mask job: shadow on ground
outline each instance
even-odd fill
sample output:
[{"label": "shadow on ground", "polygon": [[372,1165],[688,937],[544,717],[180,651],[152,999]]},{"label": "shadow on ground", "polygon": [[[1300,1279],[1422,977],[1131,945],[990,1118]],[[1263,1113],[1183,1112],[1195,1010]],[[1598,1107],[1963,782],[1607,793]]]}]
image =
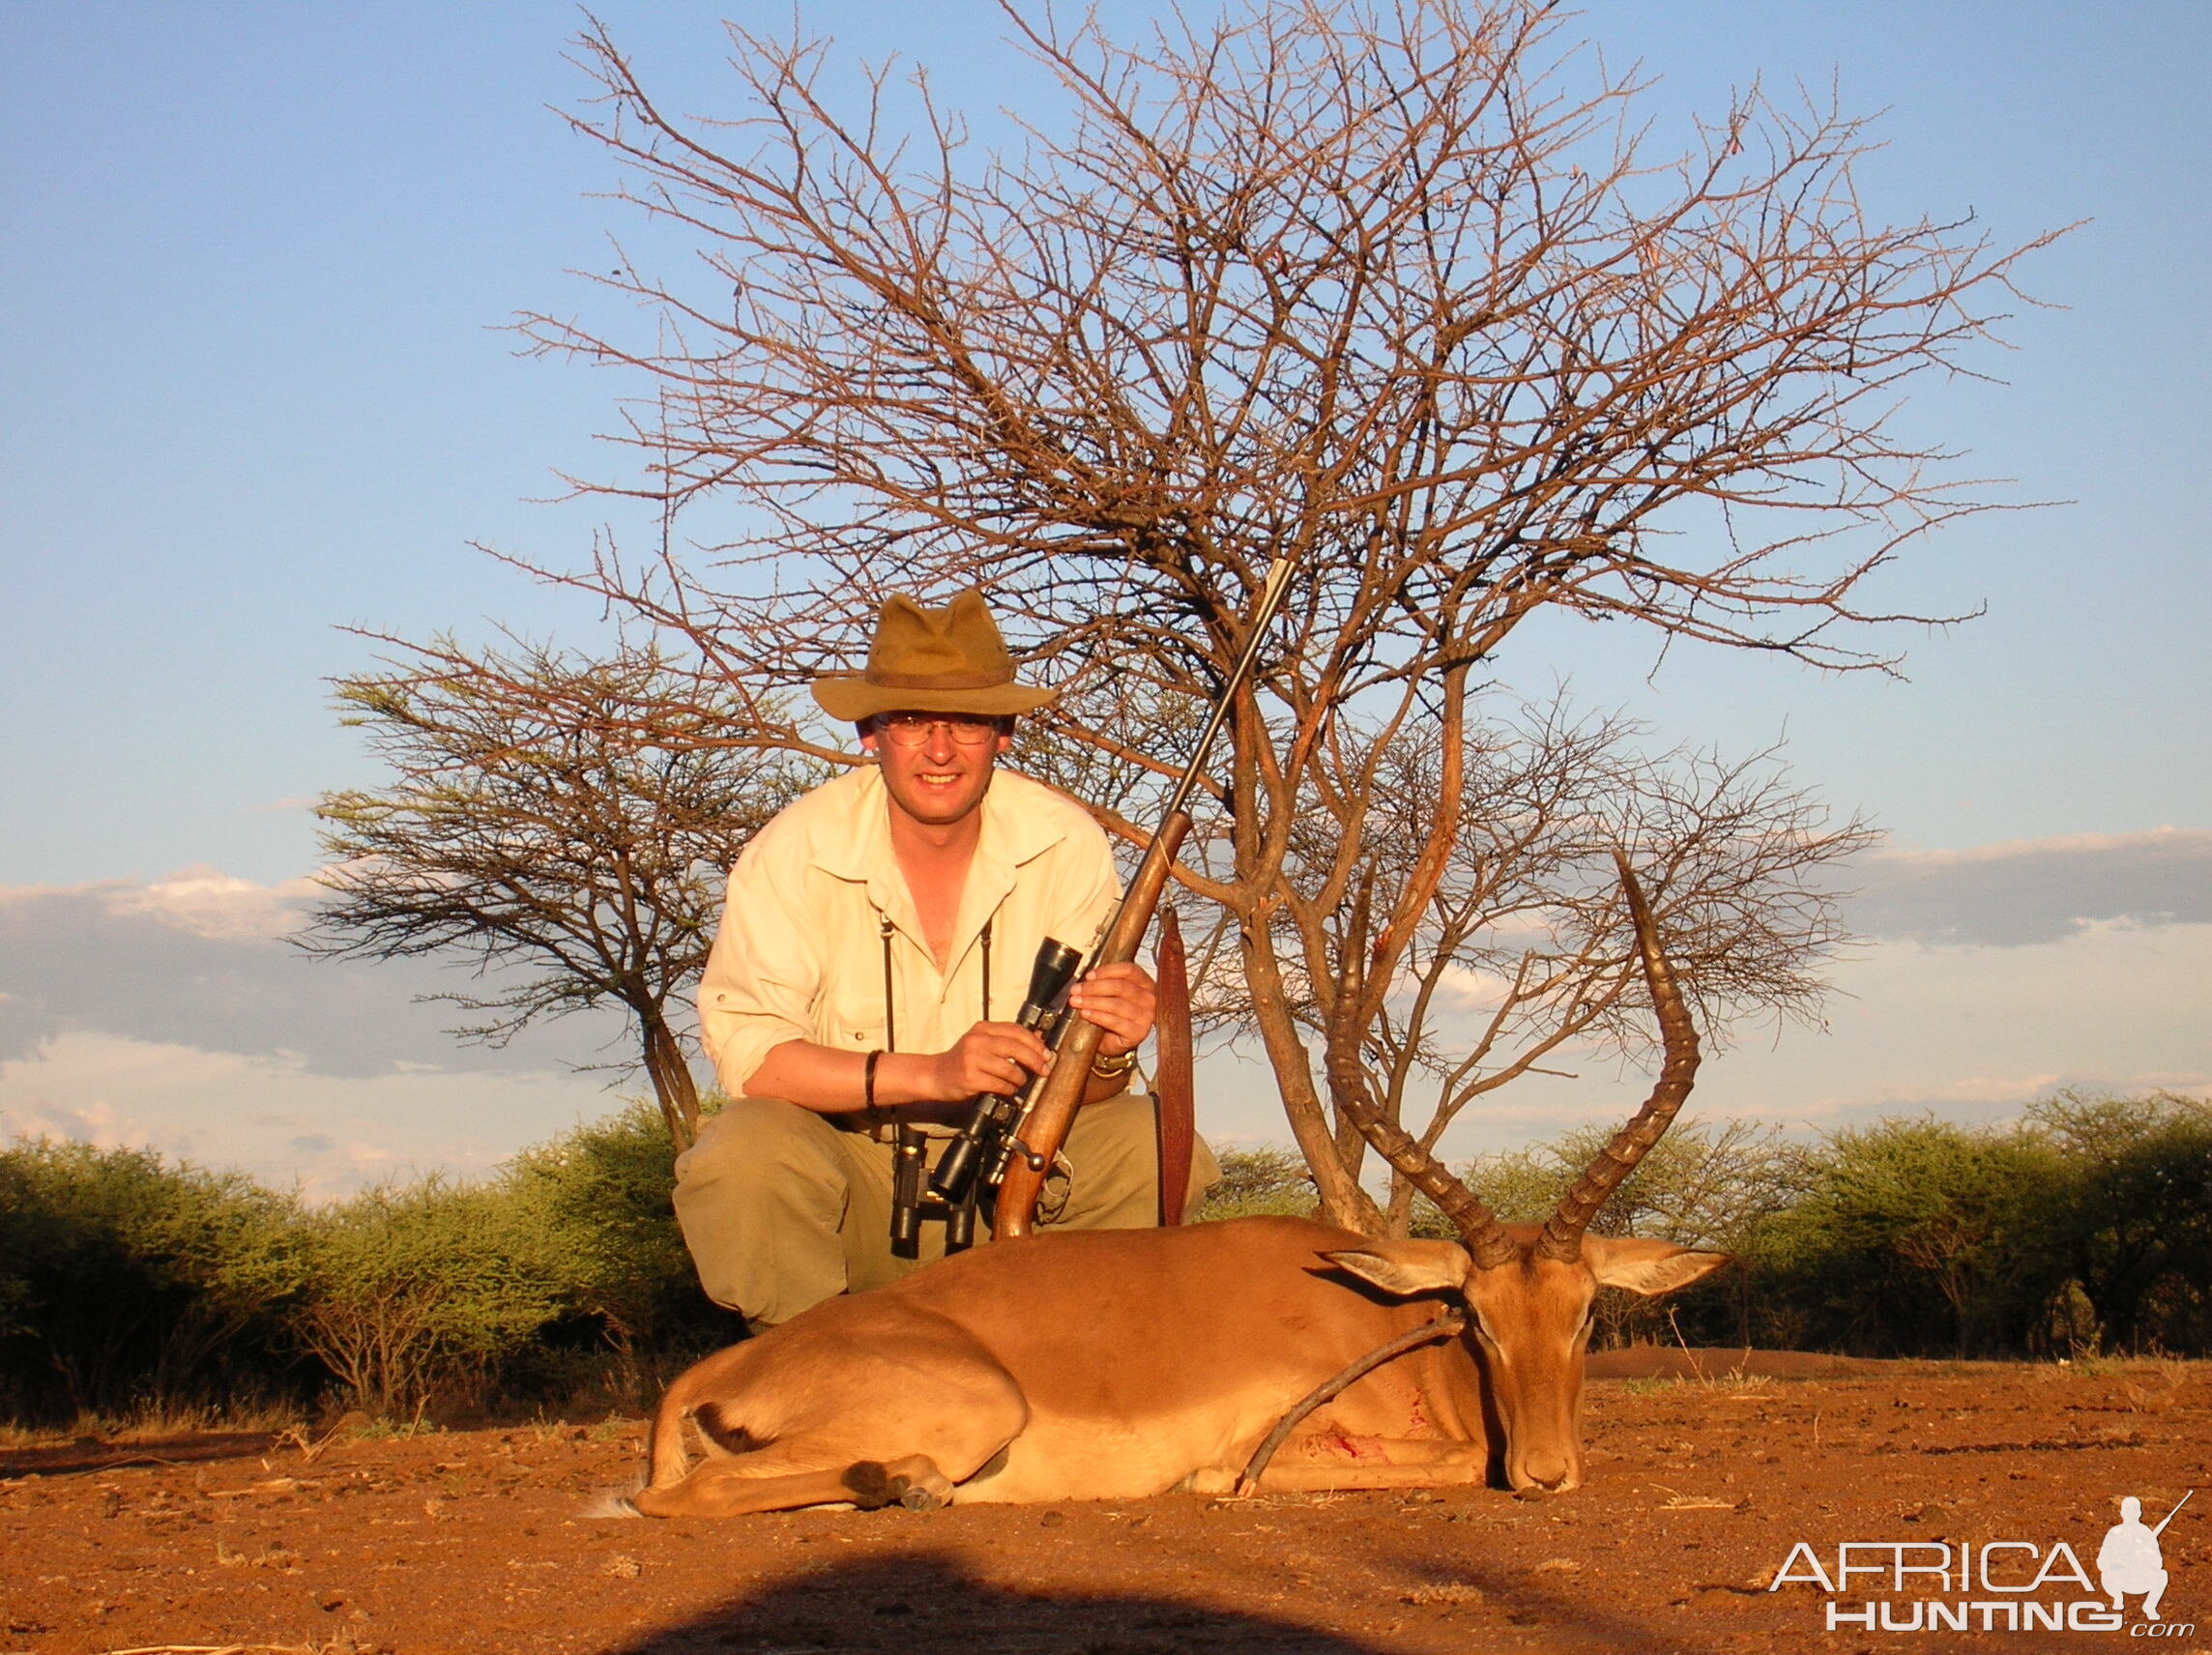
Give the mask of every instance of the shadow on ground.
[{"label": "shadow on ground", "polygon": [[122,1467],[200,1465],[271,1454],[276,1437],[265,1432],[181,1435],[177,1437],[114,1443],[86,1437],[70,1444],[0,1449],[0,1479],[33,1474],[48,1477],[105,1471]]},{"label": "shadow on ground", "polygon": [[1162,1597],[1029,1592],[976,1581],[953,1559],[917,1553],[786,1580],[609,1651],[609,1655],[683,1655],[686,1652],[788,1652],[833,1649],[841,1655],[932,1655],[941,1650],[969,1655],[1382,1655],[1382,1646],[1277,1617],[1196,1606]]}]

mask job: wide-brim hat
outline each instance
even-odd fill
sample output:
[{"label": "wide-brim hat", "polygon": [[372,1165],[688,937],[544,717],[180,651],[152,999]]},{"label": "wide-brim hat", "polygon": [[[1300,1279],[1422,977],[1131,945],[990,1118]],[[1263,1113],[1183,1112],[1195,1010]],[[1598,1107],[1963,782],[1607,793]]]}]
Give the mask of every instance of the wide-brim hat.
[{"label": "wide-brim hat", "polygon": [[893,595],[883,603],[864,672],[824,675],[810,685],[817,703],[836,720],[858,722],[888,711],[903,710],[991,716],[1026,713],[1053,702],[1058,691],[1017,683],[1011,659],[980,591],[972,587],[942,608],[927,608],[903,595]]}]

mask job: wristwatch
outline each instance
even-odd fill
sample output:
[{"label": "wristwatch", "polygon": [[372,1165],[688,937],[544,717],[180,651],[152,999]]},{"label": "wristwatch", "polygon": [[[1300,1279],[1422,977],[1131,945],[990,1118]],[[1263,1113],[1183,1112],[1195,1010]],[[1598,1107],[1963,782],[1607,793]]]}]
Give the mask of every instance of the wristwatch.
[{"label": "wristwatch", "polygon": [[1105,1079],[1121,1079],[1128,1075],[1137,1063],[1136,1056],[1133,1050],[1115,1057],[1098,1056],[1093,1058],[1091,1067],[1092,1074]]}]

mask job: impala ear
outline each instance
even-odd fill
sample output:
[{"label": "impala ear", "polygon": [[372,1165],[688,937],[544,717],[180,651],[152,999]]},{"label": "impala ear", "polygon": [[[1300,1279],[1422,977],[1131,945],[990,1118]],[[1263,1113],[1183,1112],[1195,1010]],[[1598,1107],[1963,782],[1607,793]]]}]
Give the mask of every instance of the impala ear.
[{"label": "impala ear", "polygon": [[1470,1254],[1457,1243],[1440,1240],[1409,1240],[1374,1243],[1363,1249],[1324,1252],[1320,1257],[1387,1292],[1405,1296],[1435,1291],[1458,1291],[1464,1287],[1473,1264]]},{"label": "impala ear", "polygon": [[1659,1296],[1691,1284],[1730,1261],[1730,1254],[1690,1250],[1662,1241],[1631,1237],[1585,1236],[1582,1243],[1585,1258],[1600,1285],[1624,1289],[1647,1297]]}]

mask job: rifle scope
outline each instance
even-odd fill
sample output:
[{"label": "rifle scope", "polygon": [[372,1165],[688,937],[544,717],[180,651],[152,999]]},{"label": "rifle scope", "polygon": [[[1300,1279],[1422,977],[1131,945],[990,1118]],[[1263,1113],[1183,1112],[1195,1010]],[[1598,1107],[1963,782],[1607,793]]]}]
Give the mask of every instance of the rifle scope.
[{"label": "rifle scope", "polygon": [[[964,1201],[987,1155],[993,1154],[1038,1082],[1032,1075],[1014,1096],[987,1093],[977,1099],[974,1116],[947,1146],[930,1180],[930,1192],[950,1205]],[[1027,995],[1015,1021],[1025,1029],[1045,1031],[1049,1046],[1081,957],[1080,951],[1048,936],[1036,952]]]}]

